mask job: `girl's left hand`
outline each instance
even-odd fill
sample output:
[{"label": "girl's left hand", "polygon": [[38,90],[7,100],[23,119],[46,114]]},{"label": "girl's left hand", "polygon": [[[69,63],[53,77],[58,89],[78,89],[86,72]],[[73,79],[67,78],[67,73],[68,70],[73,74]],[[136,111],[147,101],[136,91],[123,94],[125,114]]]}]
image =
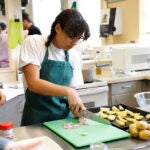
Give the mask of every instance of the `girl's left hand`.
[{"label": "girl's left hand", "polygon": [[38,138],[36,139],[32,139],[20,141],[11,143],[7,145],[5,150],[30,150],[37,147],[38,146],[43,142],[43,139],[42,138]]},{"label": "girl's left hand", "polygon": [[0,91],[0,105],[3,105],[4,104],[6,100],[6,96]]}]

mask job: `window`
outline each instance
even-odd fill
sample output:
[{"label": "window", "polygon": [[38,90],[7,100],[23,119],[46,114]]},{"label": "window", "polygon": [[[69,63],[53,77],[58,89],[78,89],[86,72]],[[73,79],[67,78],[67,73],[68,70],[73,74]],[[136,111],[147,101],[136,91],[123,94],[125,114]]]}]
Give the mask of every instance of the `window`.
[{"label": "window", "polygon": [[88,41],[88,44],[96,46],[98,45],[99,47],[100,43],[100,36],[99,38],[100,34],[100,0],[79,0],[79,10],[82,14],[83,16],[86,20],[89,25],[91,33],[91,36]]},{"label": "window", "polygon": [[[36,26],[37,26],[41,29],[42,33],[42,34],[49,35],[51,25],[55,18],[61,10],[62,9],[61,6],[63,7],[64,2],[66,2],[66,0],[32,0],[33,15],[33,19]],[[71,8],[74,1],[76,1],[77,5],[77,8],[81,13],[89,25],[91,33],[91,37],[88,39],[88,43],[91,45],[100,45],[99,31],[100,25],[100,0],[67,0],[68,2],[67,4],[68,8]]]},{"label": "window", "polygon": [[140,5],[139,3],[140,9],[140,43],[143,43],[148,44],[150,41],[150,10],[149,8],[150,4],[150,0],[140,0]]},{"label": "window", "polygon": [[52,24],[54,20],[57,15],[61,10],[61,5],[60,0],[32,0],[32,4],[33,18],[35,25],[39,27],[42,33],[42,34],[47,35],[51,34],[50,33],[51,25]]}]

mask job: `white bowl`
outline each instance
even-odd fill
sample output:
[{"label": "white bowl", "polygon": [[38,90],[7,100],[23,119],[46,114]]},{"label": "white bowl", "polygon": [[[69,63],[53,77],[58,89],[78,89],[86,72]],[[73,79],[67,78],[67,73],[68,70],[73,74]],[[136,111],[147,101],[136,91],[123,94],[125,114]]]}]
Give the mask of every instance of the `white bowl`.
[{"label": "white bowl", "polygon": [[150,106],[150,92],[140,92],[142,93],[138,93],[133,96],[136,98],[136,99],[139,106]]}]

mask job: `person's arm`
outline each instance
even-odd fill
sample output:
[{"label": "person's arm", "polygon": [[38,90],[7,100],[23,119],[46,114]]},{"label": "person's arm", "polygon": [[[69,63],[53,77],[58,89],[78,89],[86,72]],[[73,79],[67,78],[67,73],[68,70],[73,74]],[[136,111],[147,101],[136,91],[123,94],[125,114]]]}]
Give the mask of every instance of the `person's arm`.
[{"label": "person's arm", "polygon": [[30,64],[23,67],[23,71],[25,75],[26,80],[28,87],[29,90],[36,93],[49,96],[67,96],[68,100],[68,102],[69,106],[72,111],[74,115],[78,116],[78,112],[84,110],[85,108],[79,96],[75,90],[76,89],[74,89],[70,87],[58,85],[47,81],[42,79],[40,79],[40,70],[38,66],[31,64]]},{"label": "person's arm", "polygon": [[44,138],[37,138],[33,139],[29,139],[15,142],[11,142],[7,143],[6,147],[5,145],[5,150],[30,150],[37,147],[43,142]]},{"label": "person's arm", "polygon": [[0,150],[29,150],[38,146],[44,141],[44,138],[40,138],[30,139],[20,141],[14,142],[6,138],[2,137],[0,137]]},{"label": "person's arm", "polygon": [[6,96],[0,91],[0,105],[3,105],[4,104],[6,100]]},{"label": "person's arm", "polygon": [[0,137],[0,150],[5,150],[6,146],[10,143],[11,143],[11,141],[3,137]]}]

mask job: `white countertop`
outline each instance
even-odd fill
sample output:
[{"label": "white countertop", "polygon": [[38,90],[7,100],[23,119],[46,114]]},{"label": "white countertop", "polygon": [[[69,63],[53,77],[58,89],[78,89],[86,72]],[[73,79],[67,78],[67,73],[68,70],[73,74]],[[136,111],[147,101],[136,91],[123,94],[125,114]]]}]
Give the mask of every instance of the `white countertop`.
[{"label": "white countertop", "polygon": [[24,93],[23,85],[21,84],[9,84],[11,85],[6,84],[8,85],[4,84],[2,89],[0,89],[0,91],[2,91],[6,96],[6,101],[10,101],[9,100],[16,97],[20,95],[23,95]]},{"label": "white countertop", "polygon": [[[136,80],[142,80],[147,79],[145,80],[150,80],[150,70],[146,71],[137,72],[136,74],[126,75],[120,76],[116,76],[112,74],[109,67],[106,67],[102,68],[102,74],[100,75],[95,75],[95,79],[107,81],[108,84],[115,83],[131,81]],[[9,83],[11,84],[4,85],[3,89],[0,89],[6,96],[6,99],[7,101],[20,95],[24,94],[24,92],[23,85],[21,84],[17,84],[17,82],[13,82],[15,83]]]},{"label": "white countertop", "polygon": [[150,70],[137,72],[129,75],[113,75],[110,70],[109,67],[105,67],[107,68],[102,68],[102,74],[100,75],[95,75],[95,78],[99,80],[105,80],[109,83],[107,84],[116,83],[129,81],[138,80],[143,80],[145,79],[150,80]]}]

